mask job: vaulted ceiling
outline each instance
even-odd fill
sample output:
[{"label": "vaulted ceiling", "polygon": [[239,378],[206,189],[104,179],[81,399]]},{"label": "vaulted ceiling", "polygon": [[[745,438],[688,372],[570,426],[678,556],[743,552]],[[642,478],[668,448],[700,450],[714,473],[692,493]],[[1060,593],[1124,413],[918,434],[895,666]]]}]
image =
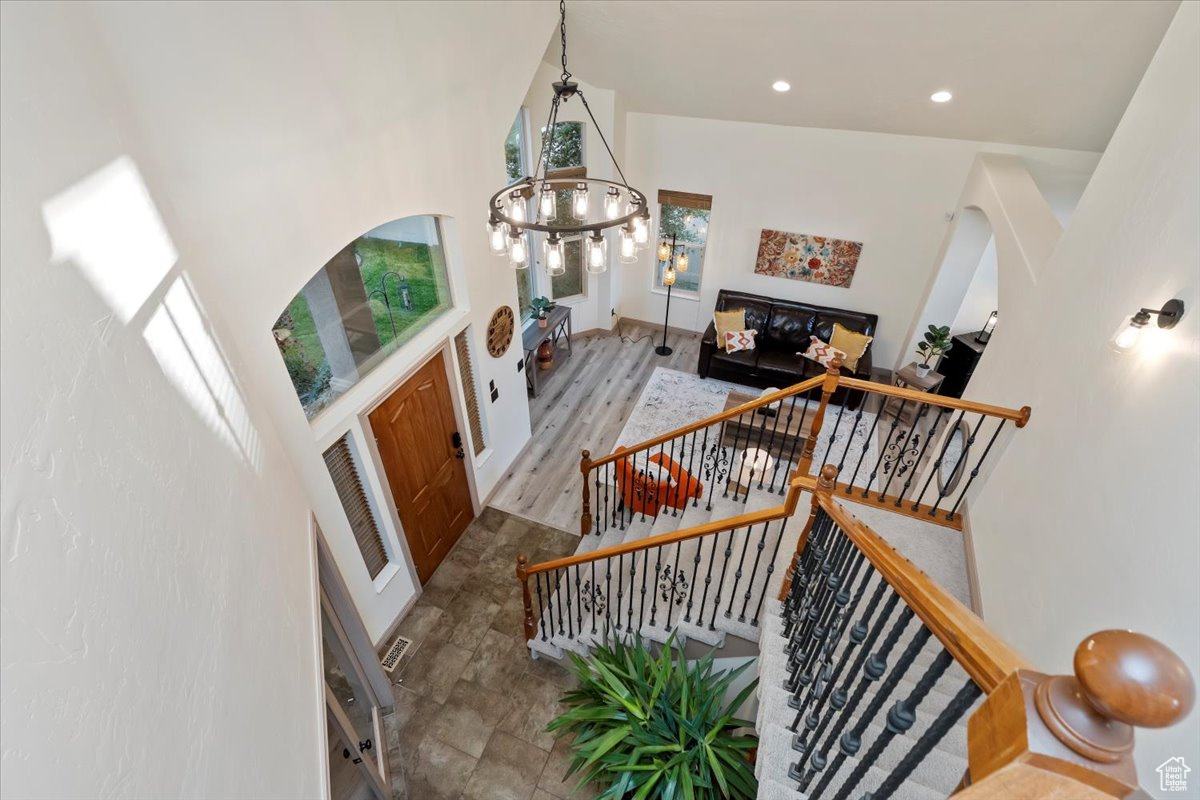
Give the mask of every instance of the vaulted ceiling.
[{"label": "vaulted ceiling", "polygon": [[[710,0],[626,2],[568,0],[568,49],[572,71],[588,82],[618,91],[631,111],[791,125],[969,139],[1098,151],[1103,150],[1178,6],[1178,0],[995,2],[991,1],[777,2]],[[940,105],[930,101],[931,92],[943,89],[953,92],[953,101]],[[558,31],[546,51],[546,61],[559,63]],[[777,78],[791,83],[790,93],[777,93],[770,87]]]}]

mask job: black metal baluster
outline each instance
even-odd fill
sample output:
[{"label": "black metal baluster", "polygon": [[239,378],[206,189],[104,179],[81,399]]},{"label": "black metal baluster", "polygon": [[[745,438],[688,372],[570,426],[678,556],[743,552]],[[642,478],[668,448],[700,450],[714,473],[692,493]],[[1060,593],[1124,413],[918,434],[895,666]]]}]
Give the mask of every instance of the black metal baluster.
[{"label": "black metal baluster", "polygon": [[828,604],[821,620],[814,631],[814,641],[816,645],[804,658],[801,666],[802,674],[808,676],[810,683],[821,671],[821,662],[827,660],[841,633],[845,607],[849,604],[851,597],[851,589],[865,558],[862,553],[854,548],[853,555],[847,562],[849,569],[847,574],[845,565],[830,578],[830,587],[837,590],[832,596],[832,603]]},{"label": "black metal baluster", "polygon": [[952,509],[947,513],[946,520],[953,520],[959,506],[963,501],[971,485],[978,475],[982,464],[989,454],[992,447],[996,441],[1007,420],[1000,419],[995,430],[983,452],[971,472],[969,479],[960,492],[959,496]]},{"label": "black metal baluster", "polygon": [[[701,601],[698,612],[697,618],[698,624],[702,625],[709,590],[712,579],[712,572],[716,557],[716,553],[720,532],[717,532],[711,536],[712,542],[704,584],[704,588]],[[701,551],[703,546],[701,542],[700,549]]]},{"label": "black metal baluster", "polygon": [[541,573],[535,573],[535,581],[538,600],[539,616],[539,626],[542,641],[547,641],[546,628],[546,610],[543,604],[542,581]]},{"label": "black metal baluster", "polygon": [[846,438],[846,440],[842,455],[837,464],[838,470],[838,475],[842,474],[843,467],[851,444],[854,440],[863,414],[865,403],[860,402],[855,414],[850,433]]},{"label": "black metal baluster", "polygon": [[[573,639],[575,632],[573,625],[574,619],[572,609],[572,595],[570,590],[571,580],[570,565],[564,569],[566,579],[564,582],[566,595],[567,609],[567,615],[568,639]],[[578,582],[576,582],[576,589],[578,594]]]},{"label": "black metal baluster", "polygon": [[791,640],[796,625],[803,622],[814,593],[818,590],[821,566],[829,554],[828,549],[835,541],[834,527],[831,519],[823,509],[819,509],[813,524],[808,544],[793,580],[791,596],[785,607],[785,621],[784,636]]},{"label": "black metal baluster", "polygon": [[[700,466],[702,472],[705,472],[705,460],[707,456],[708,432],[709,425],[703,429],[703,435],[702,444],[700,450],[701,459]],[[703,489],[701,485],[700,490],[692,501],[692,507],[698,507],[699,500],[703,495]],[[711,485],[711,477],[706,474],[706,479]],[[693,448],[694,446],[695,432],[693,432]],[[689,464],[689,473],[691,473],[691,467]]]},{"label": "black metal baluster", "polygon": [[908,494],[914,478],[918,474],[930,443],[935,440],[938,428],[943,418],[951,410],[946,407],[938,407],[938,413],[926,435],[924,443],[918,453],[903,485],[894,502],[894,507],[900,508],[904,499]]},{"label": "black metal baluster", "polygon": [[[766,452],[771,454],[774,450],[774,445],[781,415],[780,409],[770,409],[769,406],[764,406],[763,410],[770,410],[774,412],[772,430],[767,445]],[[767,470],[765,468],[759,478],[758,489],[763,490],[765,475]],[[782,400],[777,401],[782,408]],[[776,468],[777,470],[778,460],[776,460]]]},{"label": "black metal baluster", "polygon": [[[729,486],[733,481],[734,464],[738,461],[738,442],[740,437],[741,427],[741,415],[738,415],[739,424],[734,431],[734,441],[731,449],[729,474],[726,480],[723,497],[728,497]],[[736,502],[737,496],[736,483],[734,499]]]},{"label": "black metal baluster", "polygon": [[[767,416],[759,413],[760,409],[752,409],[750,412],[752,426],[756,417],[762,417],[759,426],[759,432],[754,449],[761,453],[762,443],[765,436]],[[745,490],[745,497],[743,503],[748,497],[749,493],[753,487],[754,476],[752,468],[749,481],[744,488]]]},{"label": "black metal baluster", "polygon": [[662,568],[661,564],[663,547],[659,546],[655,548],[656,552],[656,565],[653,583],[651,590],[651,611],[650,626],[654,627],[656,623],[657,603],[659,592],[659,588],[662,578]]},{"label": "black metal baluster", "polygon": [[758,627],[766,593],[770,587],[771,581],[782,540],[784,537],[789,517],[785,517],[780,521],[774,547],[766,569],[765,576],[759,592],[759,596],[751,623],[753,627]]},{"label": "black metal baluster", "polygon": [[868,431],[862,442],[861,451],[854,471],[846,483],[845,490],[846,495],[852,494],[852,488],[858,475],[866,455],[869,443],[873,440],[882,411],[876,414]]},{"label": "black metal baluster", "polygon": [[591,633],[593,637],[597,634],[596,621],[596,608],[598,597],[598,586],[596,582],[595,565],[596,561],[590,561],[591,583],[592,588],[591,595],[590,609],[591,621]]},{"label": "black metal baluster", "polygon": [[[849,540],[839,528],[833,525],[834,537],[827,556],[814,575],[815,580],[814,592],[810,595],[811,601],[807,608],[807,612],[801,620],[799,634],[794,641],[805,641],[811,636],[819,618],[832,598],[831,578],[839,569],[844,560],[854,548]],[[795,650],[800,648],[793,648],[792,658],[795,659]]]},{"label": "black metal baluster", "polygon": [[[683,518],[689,505],[689,500],[694,499],[689,495],[692,490],[691,483],[694,479],[692,476],[692,471],[695,453],[695,445],[696,431],[691,432],[691,442],[690,449],[688,453],[688,464],[687,468],[684,472],[685,476],[681,481],[685,493],[680,503],[678,528],[683,528]],[[682,463],[683,457],[683,445],[681,442],[681,451],[680,460]],[[684,440],[686,443],[686,434]]]},{"label": "black metal baluster", "polygon": [[[852,730],[843,735],[838,742],[839,750],[812,795],[821,796],[846,759],[856,754],[861,746],[862,735],[888,699],[914,659],[929,638],[929,631],[921,624],[917,633],[909,643],[875,694],[867,708]],[[881,673],[886,664],[881,661],[877,662],[868,659],[867,669],[868,677],[873,672],[872,667],[877,666]],[[900,618],[912,618],[912,610],[906,606]]]},{"label": "black metal baluster", "polygon": [[649,572],[649,550],[647,549],[644,554],[641,589],[641,601],[639,610],[638,627],[639,633],[645,622],[645,612],[646,586],[647,576]]},{"label": "black metal baluster", "polygon": [[555,576],[555,596],[557,600],[559,624],[559,630],[558,632],[560,636],[564,635],[564,623],[562,611],[562,595],[561,586],[562,582],[559,570],[554,570]]},{"label": "black metal baluster", "polygon": [[[784,426],[784,438],[781,437],[779,458],[777,458],[772,474],[772,480],[767,491],[774,491],[780,468],[783,463],[783,453],[784,447],[783,443],[790,428],[793,417],[797,396],[794,394],[785,400],[789,401],[789,407]],[[780,408],[777,412],[777,419],[782,416],[782,406],[784,401],[780,400]],[[793,448],[794,448],[797,436],[793,436]]]},{"label": "black metal baluster", "polygon": [[840,426],[845,409],[845,403],[840,404],[833,428],[828,433],[825,450],[820,460],[814,463],[823,465],[828,463],[828,457]]},{"label": "black metal baluster", "polygon": [[744,596],[743,606],[739,615],[738,620],[741,624],[745,622],[746,614],[753,592],[754,582],[766,543],[770,522],[764,523],[763,530],[756,548],[756,552],[751,574],[749,578]]},{"label": "black metal baluster", "polygon": [[[886,448],[880,448],[879,456],[876,463],[869,476],[861,495],[864,498],[868,498],[871,485],[877,476],[879,468],[886,453]],[[899,424],[905,408],[909,401],[905,399],[901,401],[901,404],[897,410],[884,441],[890,443],[892,436]],[[864,454],[866,447],[867,442],[864,442]]]},{"label": "black metal baluster", "polygon": [[728,607],[724,613],[725,618],[731,618],[732,607],[737,595],[737,591],[743,572],[744,562],[752,533],[753,526],[747,526],[745,539],[735,575],[735,582],[731,590]]},{"label": "black metal baluster", "polygon": [[[953,466],[949,474],[953,476],[957,473],[963,459],[968,457],[969,452],[975,441],[979,430],[986,418],[986,414],[981,414],[979,419],[968,438]],[[938,498],[928,512],[928,516],[933,517],[936,515],[938,508],[949,492],[943,487],[939,485],[938,492]]]},{"label": "black metal baluster", "polygon": [[[915,711],[928,694],[952,661],[950,654],[943,648],[918,681],[916,685],[907,697],[896,702],[887,714],[884,729],[874,741],[864,757],[860,759],[851,773],[841,785],[833,800],[845,800],[895,737],[904,733],[915,723]],[[913,658],[930,636],[928,629],[923,626],[893,670],[893,674],[902,668],[906,671],[908,664],[903,664],[904,658],[911,653]],[[857,729],[859,737],[866,729],[861,720]],[[861,739],[851,741],[852,746],[861,746]],[[912,649],[919,638],[921,643],[916,650]]]},{"label": "black metal baluster", "polygon": [[595,528],[595,534],[598,536],[602,535],[601,525],[602,515],[600,513],[600,472],[599,468],[592,467],[592,471],[595,482],[595,492],[596,512],[593,516]]},{"label": "black metal baluster", "polygon": [[670,581],[671,585],[670,590],[670,599],[667,606],[667,615],[665,629],[669,632],[671,629],[671,613],[676,601],[677,586],[679,582],[679,558],[682,547],[682,542],[675,544],[676,550],[674,564]]},{"label": "black metal baluster", "polygon": [[[630,603],[629,601],[628,619],[626,629],[629,633],[634,631],[632,626],[633,616],[633,610],[635,599],[636,567],[637,557],[637,552],[631,553],[631,568],[630,572],[629,593]],[[639,620],[639,628],[640,626],[640,618]]]},{"label": "black metal baluster", "polygon": [[872,800],[887,800],[905,781],[913,771],[954,726],[982,693],[978,686],[972,681],[968,679],[938,716],[875,791],[871,793]]},{"label": "black metal baluster", "polygon": [[965,414],[965,409],[959,412],[958,418],[947,430],[946,438],[944,442],[936,462],[930,466],[929,474],[920,494],[913,503],[910,510],[914,511],[918,510],[920,503],[934,478],[937,474],[948,450],[950,444],[953,438],[953,432],[959,427]]},{"label": "black metal baluster", "polygon": [[[887,489],[896,476],[902,463],[903,454],[908,451],[908,446],[918,427],[918,423],[928,409],[928,404],[920,403],[915,402],[917,409],[913,416],[913,420],[898,454],[892,470],[879,495],[878,499],[881,501],[885,499]],[[897,505],[899,502],[899,498],[897,498]]]},{"label": "black metal baluster", "polygon": [[603,485],[604,487],[604,497],[603,501],[604,513],[604,531],[606,534],[611,526],[609,503],[609,485],[607,481],[609,464],[605,464],[600,468],[605,472]]},{"label": "black metal baluster", "polygon": [[[694,594],[697,588],[696,584],[699,579],[703,548],[704,543],[703,538],[696,539],[696,549],[693,561],[692,583],[689,588],[685,607],[684,622],[691,622],[691,616],[693,605]],[[701,605],[701,616],[703,607]]]},{"label": "black metal baluster", "polygon": [[910,729],[916,720],[916,710],[951,663],[952,659],[949,653],[942,649],[924,673],[908,696],[896,702],[887,714],[884,729],[873,742],[866,755],[856,763],[855,768],[839,788],[835,798],[839,800],[845,800],[883,753],[894,738]]},{"label": "black metal baluster", "polygon": [[615,606],[616,610],[616,625],[617,629],[621,629],[621,614],[622,602],[624,595],[623,587],[624,563],[624,553],[618,554],[618,568],[617,572],[618,578],[618,587]]},{"label": "black metal baluster", "polygon": [[[806,441],[811,435],[811,433],[804,435],[798,435],[793,438],[792,445],[789,452],[788,460],[790,465],[798,466],[795,457],[795,452],[801,441]],[[804,402],[798,431],[804,431],[804,423],[808,412],[811,399],[807,392],[804,397]],[[786,479],[781,483],[779,494],[784,495],[789,481]]]},{"label": "black metal baluster", "polygon": [[714,604],[709,624],[709,629],[715,631],[715,619],[720,603],[723,584],[725,579],[730,558],[732,554],[733,538],[736,530],[731,529],[728,533],[728,537],[725,548],[721,575],[717,583]]},{"label": "black metal baluster", "polygon": [[[824,640],[829,630],[828,626],[831,616],[838,604],[838,595],[845,578],[846,571],[851,565],[861,563],[862,556],[844,535],[837,544],[833,558],[821,567],[819,596],[808,611],[807,617],[793,642],[795,646],[790,653],[788,664],[791,672],[785,688],[795,692],[812,681],[814,674],[810,671],[813,661],[822,648]],[[797,707],[798,703],[789,702],[792,707]]]},{"label": "black metal baluster", "polygon": [[[668,485],[668,495],[666,504],[671,506],[671,516],[678,516],[677,504],[679,487],[679,480],[672,477]],[[671,447],[669,459],[669,463],[674,464],[678,464],[675,460],[675,446],[676,438],[670,440]],[[667,474],[672,474],[669,468]]]}]

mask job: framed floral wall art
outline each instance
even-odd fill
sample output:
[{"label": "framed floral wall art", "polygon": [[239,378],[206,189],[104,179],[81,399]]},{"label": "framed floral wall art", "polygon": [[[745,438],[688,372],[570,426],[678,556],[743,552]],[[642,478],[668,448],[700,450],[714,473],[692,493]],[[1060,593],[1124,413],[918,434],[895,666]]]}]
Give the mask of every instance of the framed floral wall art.
[{"label": "framed floral wall art", "polygon": [[862,243],[805,234],[798,234],[762,229],[755,267],[755,273],[840,287],[849,287],[861,255]]}]

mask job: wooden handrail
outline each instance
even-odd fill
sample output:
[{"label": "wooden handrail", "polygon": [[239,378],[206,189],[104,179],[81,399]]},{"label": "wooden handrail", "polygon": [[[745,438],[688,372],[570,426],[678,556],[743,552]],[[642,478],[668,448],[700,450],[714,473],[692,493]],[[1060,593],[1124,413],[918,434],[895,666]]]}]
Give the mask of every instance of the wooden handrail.
[{"label": "wooden handrail", "polygon": [[811,390],[820,386],[824,380],[824,376],[818,376],[756,399],[645,441],[633,445],[623,446],[606,456],[590,461],[589,466],[593,468],[619,459],[632,453],[640,451],[702,429],[708,426],[740,415],[747,412]]},{"label": "wooden handrail", "polygon": [[820,505],[923,623],[982,690],[987,693],[994,691],[1006,677],[1017,670],[1032,668],[1025,659],[991,631],[980,618],[901,555],[875,532],[847,511],[826,492],[818,492],[816,496]]},{"label": "wooden handrail", "polygon": [[1028,406],[1016,409],[953,398],[854,378],[840,378],[837,385],[865,391],[919,402],[941,407],[965,411],[1014,421],[1017,428],[1023,428],[1028,422],[1032,409]]},{"label": "wooden handrail", "polygon": [[588,563],[656,547],[668,545],[707,535],[750,526],[790,516],[794,513],[800,494],[805,491],[812,491],[815,486],[815,480],[807,476],[798,476],[791,481],[783,504],[778,506],[636,540],[558,559],[524,567],[525,576]]}]

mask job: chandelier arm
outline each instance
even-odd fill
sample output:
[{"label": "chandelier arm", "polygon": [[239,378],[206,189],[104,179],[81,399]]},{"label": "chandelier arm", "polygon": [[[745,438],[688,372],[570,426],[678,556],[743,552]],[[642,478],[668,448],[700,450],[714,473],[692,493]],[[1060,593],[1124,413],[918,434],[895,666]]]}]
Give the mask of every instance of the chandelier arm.
[{"label": "chandelier arm", "polygon": [[627,180],[604,135],[600,125],[598,124],[581,89],[576,91],[586,111],[603,143],[612,163],[621,179],[622,184],[627,190],[630,188]]}]

